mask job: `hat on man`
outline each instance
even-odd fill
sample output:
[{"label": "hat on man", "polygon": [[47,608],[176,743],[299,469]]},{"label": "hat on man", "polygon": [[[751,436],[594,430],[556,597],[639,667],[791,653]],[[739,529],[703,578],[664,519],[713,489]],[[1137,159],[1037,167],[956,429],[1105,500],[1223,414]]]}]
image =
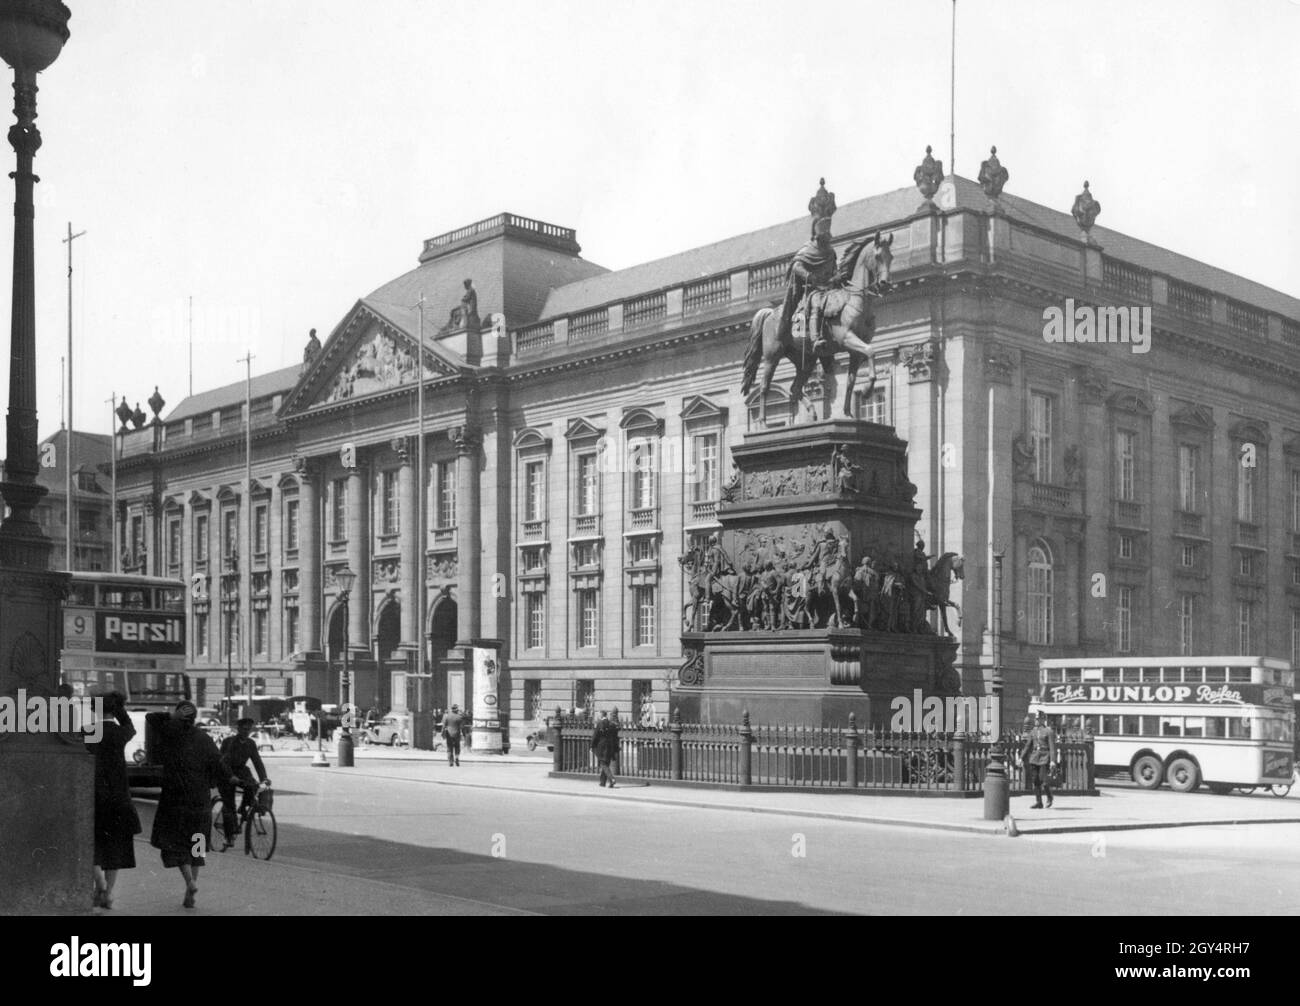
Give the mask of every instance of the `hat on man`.
[{"label": "hat on man", "polygon": [[191,702],[187,700],[183,700],[176,705],[175,710],[177,717],[181,719],[192,721],[196,720],[197,716],[197,707]]},{"label": "hat on man", "polygon": [[241,729],[246,728],[252,728],[255,724],[255,719],[248,717],[240,718],[236,723],[236,727]]},{"label": "hat on man", "polygon": [[451,707],[452,712],[459,712],[459,708],[458,704],[453,704]]}]

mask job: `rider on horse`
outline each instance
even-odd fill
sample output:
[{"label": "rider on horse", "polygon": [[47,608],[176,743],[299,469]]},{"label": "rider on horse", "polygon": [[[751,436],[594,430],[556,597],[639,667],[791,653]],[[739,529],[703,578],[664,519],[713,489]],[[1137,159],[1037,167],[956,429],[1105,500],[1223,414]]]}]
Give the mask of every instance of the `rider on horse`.
[{"label": "rider on horse", "polygon": [[805,333],[816,356],[826,345],[822,322],[826,292],[835,287],[838,260],[830,238],[830,216],[821,216],[814,219],[810,238],[795,255],[789,268],[787,293],[782,308],[781,318],[782,332],[789,334],[795,311],[802,301],[805,313]]}]

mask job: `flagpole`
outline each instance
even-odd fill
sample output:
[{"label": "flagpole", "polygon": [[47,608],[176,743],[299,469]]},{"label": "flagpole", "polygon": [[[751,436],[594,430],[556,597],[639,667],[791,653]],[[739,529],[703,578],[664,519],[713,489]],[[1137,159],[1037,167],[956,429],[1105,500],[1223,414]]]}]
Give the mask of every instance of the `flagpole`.
[{"label": "flagpole", "polygon": [[116,466],[117,444],[116,419],[116,396],[113,392],[109,400],[111,408],[110,415],[110,452],[111,474],[111,516],[110,568],[116,573],[120,573],[120,561],[117,542],[117,487]]},{"label": "flagpole", "polygon": [[[417,666],[417,687],[415,691],[418,707],[425,705],[428,700],[426,685],[427,665],[425,623],[427,599],[426,565],[427,561],[427,499],[425,485],[426,470],[425,451],[424,379],[424,297],[422,293],[418,304],[419,320],[417,359],[417,514],[417,606],[416,618]],[[416,748],[416,712],[423,713],[423,707],[411,710],[411,748]]]},{"label": "flagpole", "polygon": [[242,622],[247,663],[244,678],[244,695],[251,697],[254,641],[250,623],[253,601],[252,567],[255,546],[254,537],[251,465],[251,360],[255,357],[249,352],[241,360],[246,363],[246,396],[244,413],[245,431],[245,509],[246,537],[245,554],[243,558],[244,579],[247,584],[247,603],[244,607]]},{"label": "flagpole", "polygon": [[950,73],[950,151],[949,174],[954,176],[956,172],[955,163],[955,37],[957,0],[952,0],[951,42],[950,49],[951,62]]},{"label": "flagpole", "polygon": [[67,426],[64,447],[65,487],[65,524],[66,570],[75,571],[74,534],[75,511],[73,498],[74,484],[72,475],[73,399],[73,299],[72,279],[73,273],[72,242],[87,232],[73,233],[70,221],[67,226],[67,236],[63,241],[68,247],[68,289],[67,293],[68,309],[67,321],[66,414]]}]

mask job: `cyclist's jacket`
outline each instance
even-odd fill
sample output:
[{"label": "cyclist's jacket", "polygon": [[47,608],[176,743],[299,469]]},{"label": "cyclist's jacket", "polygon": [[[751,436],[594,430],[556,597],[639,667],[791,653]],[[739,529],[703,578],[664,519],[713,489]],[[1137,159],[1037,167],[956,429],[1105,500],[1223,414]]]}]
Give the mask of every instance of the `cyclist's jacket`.
[{"label": "cyclist's jacket", "polygon": [[260,780],[266,780],[267,774],[255,741],[250,737],[241,737],[237,735],[226,738],[221,744],[221,759],[227,764],[233,774],[248,775],[247,763],[251,760]]}]

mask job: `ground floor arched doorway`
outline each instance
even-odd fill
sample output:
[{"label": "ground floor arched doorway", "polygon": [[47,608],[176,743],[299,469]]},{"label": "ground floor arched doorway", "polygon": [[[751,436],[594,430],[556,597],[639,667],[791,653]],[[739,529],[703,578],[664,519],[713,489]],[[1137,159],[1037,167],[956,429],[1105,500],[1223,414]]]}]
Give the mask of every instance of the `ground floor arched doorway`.
[{"label": "ground floor arched doorway", "polygon": [[458,619],[458,608],[455,600],[449,596],[443,596],[436,601],[430,614],[428,637],[428,666],[433,675],[433,700],[437,708],[448,709],[453,702],[466,709],[468,699],[463,661],[456,659],[448,660],[448,653],[453,649],[457,639]]}]

